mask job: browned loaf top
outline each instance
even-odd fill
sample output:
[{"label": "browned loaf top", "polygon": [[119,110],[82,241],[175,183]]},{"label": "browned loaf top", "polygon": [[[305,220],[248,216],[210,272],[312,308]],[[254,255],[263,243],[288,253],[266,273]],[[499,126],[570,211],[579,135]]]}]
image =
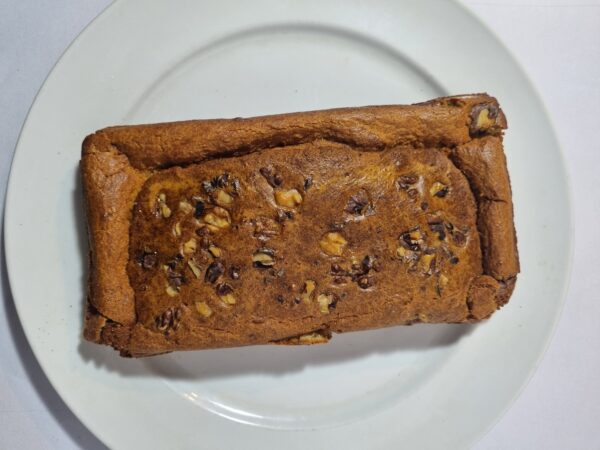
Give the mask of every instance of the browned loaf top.
[{"label": "browned loaf top", "polygon": [[208,120],[107,128],[87,137],[83,144],[82,169],[91,251],[85,338],[113,346],[125,356],[144,356],[171,351],[271,343],[303,344],[326,342],[333,333],[421,322],[469,322],[484,319],[509,300],[519,270],[510,186],[502,144],[506,120],[495,99],[484,94],[442,98],[415,105],[350,108],[240,119]]}]

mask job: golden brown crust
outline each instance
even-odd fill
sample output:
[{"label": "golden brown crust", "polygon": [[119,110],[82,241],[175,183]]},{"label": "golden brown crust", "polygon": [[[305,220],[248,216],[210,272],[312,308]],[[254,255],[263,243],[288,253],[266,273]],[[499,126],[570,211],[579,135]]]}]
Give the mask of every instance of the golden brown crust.
[{"label": "golden brown crust", "polygon": [[[194,163],[209,159],[235,154],[242,154],[267,148],[295,145],[320,139],[346,144],[352,147],[374,151],[403,145],[421,147],[452,147],[468,142],[471,138],[471,109],[477,105],[497,105],[496,100],[486,95],[472,95],[442,98],[414,105],[399,105],[336,109],[265,116],[250,118],[199,120],[147,125],[110,127],[96,133],[129,158],[130,163],[134,168],[149,169]],[[506,126],[504,115],[500,110],[495,127],[490,133],[500,133]]]},{"label": "golden brown crust", "polygon": [[497,280],[487,275],[482,275],[473,281],[470,287],[467,301],[470,313],[469,321],[478,321],[489,317],[498,307],[497,297],[499,290],[499,284]]},{"label": "golden brown crust", "polygon": [[96,134],[84,140],[81,164],[90,251],[90,261],[88,302],[93,308],[93,312],[87,311],[86,336],[95,336],[94,340],[98,340],[106,318],[122,325],[132,325],[135,321],[135,304],[133,291],[130,286],[126,271],[129,254],[128,240],[130,213],[135,198],[146,176],[131,167],[126,156],[119,153]]},{"label": "golden brown crust", "polygon": [[499,280],[506,280],[514,277],[520,271],[515,230],[513,224],[513,215],[512,196],[509,177],[501,138],[497,136],[489,136],[474,140],[458,147],[453,151],[452,156],[454,162],[470,181],[472,189],[477,199],[479,208],[478,221],[478,227],[482,244],[484,272]]},{"label": "golden brown crust", "polygon": [[[353,108],[241,119],[225,119],[107,128],[85,138],[81,165],[90,238],[90,276],[85,338],[112,346],[129,356],[145,356],[180,349],[209,348],[265,343],[309,344],[327,341],[331,331],[340,332],[415,322],[460,322],[484,319],[509,299],[519,269],[510,188],[500,136],[507,122],[495,99],[483,94],[438,99],[418,105]],[[215,318],[210,326],[200,320],[191,297],[205,295],[209,291],[182,289],[176,310],[168,307],[155,286],[142,283],[145,273],[135,261],[141,242],[138,236],[149,236],[175,220],[176,213],[161,225],[144,225],[154,210],[142,207],[158,195],[153,189],[171,188],[181,196],[193,178],[225,166],[250,177],[265,160],[300,157],[288,166],[305,172],[314,166],[303,165],[301,155],[330,160],[332,169],[325,163],[320,165],[330,172],[336,164],[351,164],[355,155],[343,157],[354,149],[374,169],[385,169],[385,161],[368,160],[369,154],[408,159],[415,164],[430,164],[423,172],[430,175],[443,167],[456,189],[439,211],[461,218],[472,237],[461,255],[460,269],[447,268],[452,276],[447,294],[440,291],[441,273],[434,273],[438,288],[406,307],[411,298],[396,295],[392,283],[394,276],[383,271],[378,288],[384,304],[372,308],[359,302],[359,298],[369,298],[371,289],[353,291],[334,313],[321,318],[313,305],[302,313],[283,310],[277,304],[264,306],[255,290],[258,282],[250,276],[237,289],[253,298],[234,312]],[[169,327],[176,322],[170,315],[177,314],[178,330],[158,330],[160,319],[152,315],[164,310],[169,312]],[[250,307],[261,308],[261,320],[270,320],[268,327],[243,312]],[[308,277],[309,264],[297,259],[298,277]],[[258,205],[262,193],[250,194],[258,184],[252,181],[247,198]],[[328,213],[316,210],[307,217],[329,218]],[[294,260],[285,246],[277,250],[288,259]],[[326,206],[327,198],[314,195],[314,201]],[[352,194],[348,186],[339,188],[340,195]],[[412,216],[407,212],[396,225],[400,226]],[[376,172],[364,176],[364,180],[378,180]],[[224,251],[234,238],[222,238]],[[230,210],[236,218],[251,213]],[[241,240],[240,249],[255,250]],[[310,211],[310,202],[305,200],[303,212]],[[356,227],[354,237],[367,232]],[[381,188],[383,197],[393,188]],[[163,244],[171,241],[160,237]]]}]

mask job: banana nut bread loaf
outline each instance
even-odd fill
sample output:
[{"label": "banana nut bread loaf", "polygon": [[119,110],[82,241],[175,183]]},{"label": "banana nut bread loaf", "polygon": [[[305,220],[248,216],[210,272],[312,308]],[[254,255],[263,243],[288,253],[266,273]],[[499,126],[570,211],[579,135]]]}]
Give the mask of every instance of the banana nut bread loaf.
[{"label": "banana nut bread loaf", "polygon": [[326,342],[333,333],[414,323],[475,322],[488,317],[511,297],[519,267],[510,186],[502,144],[505,117],[494,97],[479,94],[441,98],[415,105],[348,108],[240,119],[206,120],[105,128],[85,138],[81,163],[90,243],[90,272],[84,336],[88,340],[113,346],[124,356],[147,356],[172,351],[271,343],[302,344]]}]

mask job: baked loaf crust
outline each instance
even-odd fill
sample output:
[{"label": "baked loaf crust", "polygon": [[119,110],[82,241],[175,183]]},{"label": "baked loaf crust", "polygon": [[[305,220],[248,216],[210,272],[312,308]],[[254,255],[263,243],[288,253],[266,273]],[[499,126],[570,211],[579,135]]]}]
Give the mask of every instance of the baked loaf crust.
[{"label": "baked loaf crust", "polygon": [[421,322],[475,322],[486,318],[509,300],[519,269],[510,185],[501,141],[506,119],[493,96],[481,94],[440,98],[416,105],[349,108],[239,119],[202,120],[148,125],[109,127],[84,139],[81,165],[90,243],[90,271],[84,335],[90,341],[114,346],[124,356],[147,356],[172,351],[271,343],[304,344],[326,342],[333,333]]}]

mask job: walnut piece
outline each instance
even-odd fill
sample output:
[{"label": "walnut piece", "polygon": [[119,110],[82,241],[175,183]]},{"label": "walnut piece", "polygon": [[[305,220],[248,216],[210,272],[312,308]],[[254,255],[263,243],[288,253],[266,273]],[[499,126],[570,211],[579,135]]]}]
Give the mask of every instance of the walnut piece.
[{"label": "walnut piece", "polygon": [[233,289],[230,285],[225,283],[222,283],[217,286],[216,291],[219,297],[224,303],[228,305],[232,305],[236,303],[236,299],[233,293]]},{"label": "walnut piece", "polygon": [[168,206],[166,202],[166,194],[164,193],[159,193],[157,201],[161,215],[165,218],[169,218],[171,215],[171,210]]},{"label": "walnut piece", "polygon": [[195,306],[197,311],[204,317],[206,318],[210,317],[213,313],[213,311],[210,307],[206,302],[195,302]]},{"label": "walnut piece", "polygon": [[431,187],[429,191],[430,195],[433,196],[441,198],[445,197],[448,194],[449,190],[448,186],[447,186],[440,182],[435,182]]},{"label": "walnut piece", "polygon": [[439,277],[439,284],[440,288],[441,288],[445,287],[448,283],[449,279],[443,274],[440,274]]},{"label": "walnut piece", "polygon": [[327,337],[320,333],[316,332],[312,332],[298,336],[298,344],[309,344],[307,345],[315,344],[319,344],[326,343],[330,340]]},{"label": "walnut piece", "polygon": [[254,253],[252,257],[253,266],[260,268],[268,268],[274,266],[275,262],[274,251],[268,248],[261,248]]},{"label": "walnut piece", "polygon": [[179,210],[184,213],[187,214],[192,212],[193,210],[194,212],[194,208],[188,201],[184,200],[179,202]]},{"label": "walnut piece", "polygon": [[303,199],[301,194],[295,189],[291,189],[286,191],[275,191],[275,200],[278,205],[291,208],[301,204]]},{"label": "walnut piece", "polygon": [[195,238],[191,238],[191,239],[184,243],[183,246],[183,253],[187,254],[191,254],[196,252],[197,248],[197,242]]},{"label": "walnut piece", "polygon": [[169,297],[174,297],[178,295],[179,293],[178,288],[167,284],[166,291],[167,295],[171,296]]},{"label": "walnut piece", "polygon": [[306,280],[305,282],[303,291],[301,295],[301,299],[306,303],[310,303],[310,302],[312,298],[312,294],[315,290],[316,284],[314,280]]},{"label": "walnut piece", "polygon": [[317,298],[317,302],[318,302],[321,313],[325,314],[329,314],[330,310],[330,308],[335,307],[335,298],[333,294],[319,294]]},{"label": "walnut piece", "polygon": [[216,258],[220,258],[222,255],[222,250],[218,247],[214,245],[210,244],[212,245],[209,245],[208,250],[211,254],[212,256]]},{"label": "walnut piece", "polygon": [[181,231],[181,226],[179,222],[177,222],[173,228],[173,230],[172,231],[174,236],[179,237],[180,237],[182,232]]},{"label": "walnut piece", "polygon": [[215,196],[214,195],[216,203],[222,206],[227,206],[231,204],[234,200],[232,196],[228,194],[225,190],[219,189],[221,190],[218,190]]},{"label": "walnut piece", "polygon": [[190,269],[196,278],[200,278],[201,274],[201,269],[197,264],[196,262],[190,259],[187,263]]},{"label": "walnut piece", "polygon": [[231,219],[230,215],[228,211],[220,207],[215,207],[212,211],[206,214],[203,219],[208,224],[211,231],[216,231],[227,228],[231,225]]},{"label": "walnut piece", "polygon": [[345,247],[347,244],[347,242],[340,232],[330,232],[326,233],[319,243],[321,249],[327,254],[333,256],[341,256]]},{"label": "walnut piece", "polygon": [[399,241],[400,245],[409,250],[414,251],[418,251],[422,250],[425,243],[425,237],[418,227],[414,229],[404,232],[399,236]]},{"label": "walnut piece", "polygon": [[497,106],[492,104],[481,104],[475,106],[472,111],[471,114],[470,132],[471,136],[479,136],[491,131],[495,131],[498,127],[497,121],[499,113],[499,110]]},{"label": "walnut piece", "polygon": [[434,267],[435,263],[435,254],[425,254],[420,257],[419,263],[423,272],[430,274]]}]

